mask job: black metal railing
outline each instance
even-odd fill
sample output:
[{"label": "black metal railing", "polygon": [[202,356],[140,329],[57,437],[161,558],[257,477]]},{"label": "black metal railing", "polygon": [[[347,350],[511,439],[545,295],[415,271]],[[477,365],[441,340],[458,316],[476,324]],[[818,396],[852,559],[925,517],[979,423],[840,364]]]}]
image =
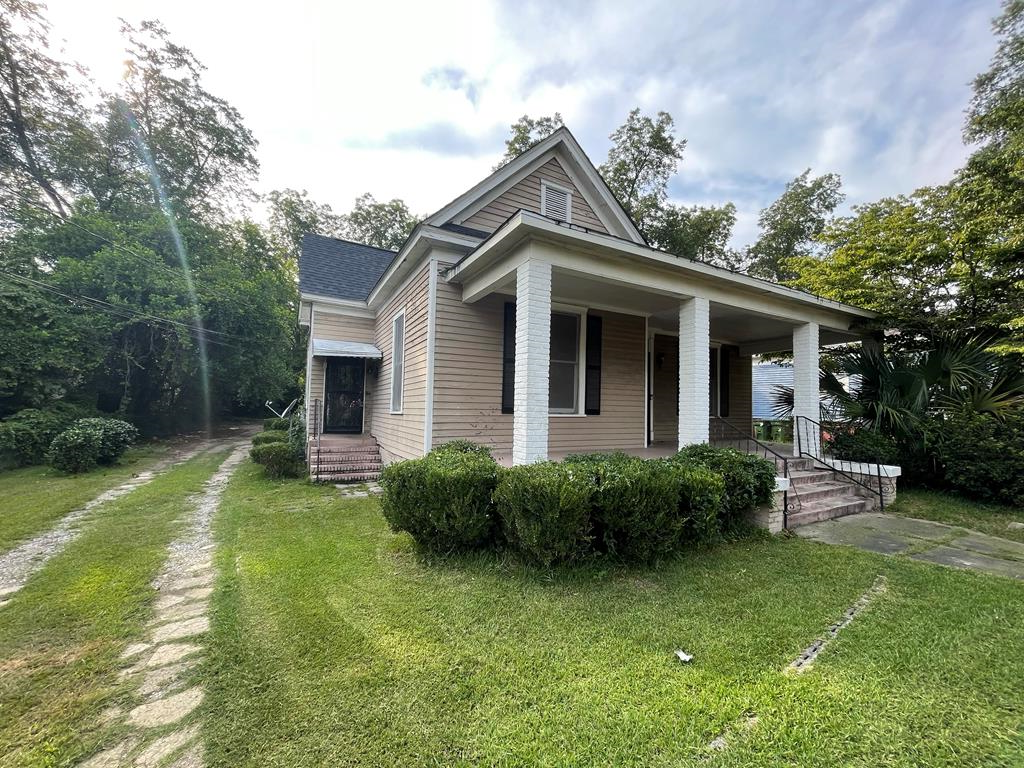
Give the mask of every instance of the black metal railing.
[{"label": "black metal railing", "polygon": [[767,460],[773,461],[778,469],[781,461],[782,475],[787,479],[789,487],[783,493],[783,528],[788,530],[788,519],[790,514],[799,511],[800,507],[799,495],[790,475],[789,457],[749,434],[733,424],[720,417],[712,416],[712,422],[725,428],[726,432],[736,436],[732,438],[726,438],[721,442],[737,443],[737,449],[746,453],[761,456]]},{"label": "black metal railing", "polygon": [[312,413],[313,444],[310,448],[311,455],[315,452],[315,461],[312,455],[310,456],[310,462],[313,468],[313,480],[319,482],[320,462],[321,433],[320,426],[320,399],[314,399]]},{"label": "black metal railing", "polygon": [[[797,452],[802,457],[810,458],[824,466],[830,471],[835,472],[879,498],[879,511],[884,510],[884,482],[881,468],[882,464],[879,460],[864,462],[854,462],[826,456],[824,448],[824,428],[821,423],[801,415],[795,415],[794,420],[794,434],[797,444]],[[841,465],[845,462],[847,464],[858,464],[868,471],[855,473],[844,470]],[[877,484],[859,479],[855,475],[865,476],[877,480]],[[839,429],[845,428],[839,425]],[[874,472],[869,471],[873,468]]]}]

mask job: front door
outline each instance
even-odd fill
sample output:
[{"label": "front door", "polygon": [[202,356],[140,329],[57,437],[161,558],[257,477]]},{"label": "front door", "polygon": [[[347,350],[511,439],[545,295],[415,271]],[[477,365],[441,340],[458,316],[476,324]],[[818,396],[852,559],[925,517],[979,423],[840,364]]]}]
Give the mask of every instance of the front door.
[{"label": "front door", "polygon": [[361,358],[328,358],[326,368],[325,391],[325,407],[323,431],[327,433],[362,433],[363,418],[364,382],[365,360]]}]

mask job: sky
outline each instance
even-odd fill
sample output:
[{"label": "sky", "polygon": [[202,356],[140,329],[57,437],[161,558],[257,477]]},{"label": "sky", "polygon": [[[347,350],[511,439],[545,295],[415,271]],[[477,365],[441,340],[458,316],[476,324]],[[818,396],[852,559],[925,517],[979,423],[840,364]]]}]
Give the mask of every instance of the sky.
[{"label": "sky", "polygon": [[960,135],[973,77],[986,68],[996,45],[989,24],[999,10],[998,0],[888,0],[877,2],[802,0],[646,0],[587,2],[546,0],[388,3],[248,0],[48,0],[53,35],[71,57],[88,67],[99,86],[112,90],[121,74],[124,60],[118,20],[161,19],[176,42],[190,48],[207,67],[203,84],[238,108],[259,142],[260,191],[293,187],[343,213],[363,191],[380,199],[403,198],[417,215],[431,213],[487,175],[501,155],[510,124],[523,114],[538,116],[558,111],[596,165],[608,153],[609,135],[635,106],[646,112],[669,111],[688,147],[669,187],[670,200],[689,205],[735,203],[739,213],[732,244],[738,247],[756,240],[758,212],[781,193],[786,183],[804,170],[840,173],[847,198],[842,208],[946,181],[968,154]]}]

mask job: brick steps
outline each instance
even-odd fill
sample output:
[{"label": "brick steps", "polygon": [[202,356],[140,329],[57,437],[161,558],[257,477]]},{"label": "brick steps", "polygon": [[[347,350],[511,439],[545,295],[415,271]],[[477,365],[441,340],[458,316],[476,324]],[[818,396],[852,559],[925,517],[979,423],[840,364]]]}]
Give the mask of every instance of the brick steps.
[{"label": "brick steps", "polygon": [[318,451],[314,442],[310,445],[309,476],[316,481],[342,484],[351,483],[373,482],[379,478],[382,465],[378,444],[374,438],[358,438],[342,441],[322,442]]}]

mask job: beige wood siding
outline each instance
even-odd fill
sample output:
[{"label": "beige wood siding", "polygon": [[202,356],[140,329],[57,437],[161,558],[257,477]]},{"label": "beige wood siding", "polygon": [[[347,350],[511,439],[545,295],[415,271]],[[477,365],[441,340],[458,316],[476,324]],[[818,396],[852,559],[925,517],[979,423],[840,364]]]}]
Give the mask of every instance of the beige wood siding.
[{"label": "beige wood siding", "polygon": [[[427,360],[427,329],[428,323],[429,261],[423,265],[397,294],[378,310],[374,331],[373,343],[381,350],[383,356],[378,375],[368,379],[367,386],[370,391],[367,396],[372,412],[372,422],[368,430],[378,439],[384,461],[422,456],[423,450]],[[392,358],[392,320],[405,309],[404,334],[404,382],[402,414],[390,414]]]},{"label": "beige wood siding", "polygon": [[[375,320],[369,318],[362,318],[336,314],[329,311],[319,310],[313,306],[312,338],[337,341],[351,341],[374,343]],[[308,431],[313,434],[314,410],[318,411],[322,425],[322,416],[326,359],[321,357],[314,357],[311,362],[309,387],[310,401],[307,405]],[[369,413],[364,415],[364,424],[370,424]],[[318,407],[314,405],[314,401],[319,401]]]},{"label": "beige wood siding", "polygon": [[[513,416],[501,412],[502,335],[504,302],[510,298],[493,295],[473,304],[463,304],[459,287],[442,281],[438,283],[435,368],[433,445],[462,437],[488,445],[502,452],[511,450]],[[643,446],[644,431],[644,319],[640,317],[594,311],[603,317],[602,342],[602,391],[601,414],[596,416],[553,416],[550,420],[549,444],[551,449],[600,450]]]},{"label": "beige wood siding", "polygon": [[553,158],[537,170],[507,190],[486,206],[460,223],[466,226],[490,232],[496,229],[518,210],[522,209],[541,213],[541,180],[544,179],[572,191],[572,219],[571,223],[597,232],[608,233],[606,228],[567,174],[557,159]]}]

